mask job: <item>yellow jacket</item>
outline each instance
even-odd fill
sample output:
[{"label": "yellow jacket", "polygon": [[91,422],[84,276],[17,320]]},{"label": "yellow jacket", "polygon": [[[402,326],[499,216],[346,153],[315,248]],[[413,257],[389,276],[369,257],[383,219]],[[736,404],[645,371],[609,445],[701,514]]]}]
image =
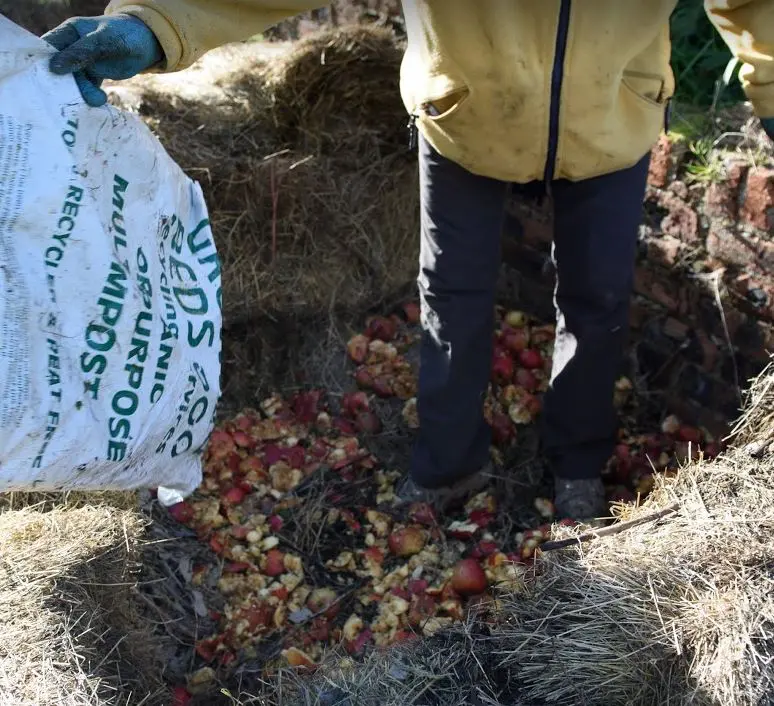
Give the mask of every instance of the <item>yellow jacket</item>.
[{"label": "yellow jacket", "polygon": [[[422,135],[443,155],[475,173],[507,181],[522,182],[545,178],[583,179],[631,166],[649,151],[664,125],[665,107],[674,90],[668,22],[677,0],[405,0],[403,4],[409,43],[401,71],[401,94]],[[166,72],[185,69],[206,51],[233,41],[244,40],[290,16],[327,4],[316,0],[112,0],[107,13],[131,13],[146,22],[159,38],[166,55]],[[774,0],[704,0],[707,14],[741,64],[740,78],[758,116],[774,117]]]}]

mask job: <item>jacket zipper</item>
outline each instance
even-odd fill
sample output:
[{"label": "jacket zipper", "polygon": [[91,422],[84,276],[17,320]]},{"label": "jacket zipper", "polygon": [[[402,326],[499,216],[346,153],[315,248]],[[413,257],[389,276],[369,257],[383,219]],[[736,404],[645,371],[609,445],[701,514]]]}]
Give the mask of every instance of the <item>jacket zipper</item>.
[{"label": "jacket zipper", "polygon": [[554,177],[559,135],[559,118],[561,93],[570,17],[571,0],[561,0],[555,47],[555,52],[551,80],[549,124],[549,133],[547,157],[544,174],[544,180],[546,191],[550,196],[551,190],[551,183]]},{"label": "jacket zipper", "polygon": [[408,149],[413,152],[417,149],[418,143],[418,129],[416,124],[418,116],[413,112],[409,117],[407,126],[408,132]]}]

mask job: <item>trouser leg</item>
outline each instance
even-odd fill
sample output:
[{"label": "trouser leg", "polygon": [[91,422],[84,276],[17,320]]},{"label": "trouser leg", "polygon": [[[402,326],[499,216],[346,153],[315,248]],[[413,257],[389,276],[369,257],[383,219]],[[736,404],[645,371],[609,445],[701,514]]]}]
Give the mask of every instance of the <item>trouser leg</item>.
[{"label": "trouser leg", "polygon": [[556,306],[557,310],[557,330],[551,386],[545,398],[542,443],[557,477],[572,479],[597,478],[611,454],[616,440],[617,420],[613,402],[615,383],[619,375],[628,334],[628,318],[638,236],[649,161],[649,155],[631,168],[607,175],[577,182],[559,180],[553,184],[555,229],[554,254],[557,270]]},{"label": "trouser leg", "polygon": [[419,139],[419,153],[421,204],[421,234],[419,286],[422,320],[418,404],[420,427],[411,465],[411,477],[419,485],[431,489],[447,486],[478,470],[487,463],[491,436],[483,415],[483,403],[490,375],[493,342],[495,290],[500,260],[500,245],[507,187],[505,183],[473,174],[438,154],[423,138]]}]

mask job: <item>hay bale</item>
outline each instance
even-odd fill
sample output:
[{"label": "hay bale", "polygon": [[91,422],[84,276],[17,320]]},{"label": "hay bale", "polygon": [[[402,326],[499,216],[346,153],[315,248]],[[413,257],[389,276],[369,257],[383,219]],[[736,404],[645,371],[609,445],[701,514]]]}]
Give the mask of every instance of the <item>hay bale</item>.
[{"label": "hay bale", "polygon": [[[326,317],[333,312],[358,315],[412,286],[417,272],[419,216],[416,163],[398,136],[406,122],[397,87],[400,48],[388,33],[377,28],[357,27],[315,35],[267,62],[260,44],[249,45],[232,62],[230,73],[219,77],[217,89],[202,96],[174,96],[154,76],[135,79],[115,92],[125,107],[136,106],[176,161],[204,186],[222,261],[224,322],[227,328],[264,317],[283,319]],[[176,86],[186,81],[185,72],[178,77]]]},{"label": "hay bale", "polygon": [[[284,60],[270,64],[265,75],[266,87],[270,95],[274,125],[281,140],[297,144],[319,144],[322,148],[337,149],[340,140],[350,141],[353,126],[368,130],[377,145],[382,145],[391,152],[403,148],[406,142],[406,112],[400,96],[399,75],[404,46],[396,42],[394,34],[387,29],[370,26],[353,26],[343,30],[312,35],[297,43]],[[245,88],[251,89],[249,81]]]},{"label": "hay bale", "polygon": [[145,526],[137,512],[96,504],[79,507],[58,506],[45,513],[37,509],[7,510],[0,515],[0,690],[3,704],[52,705],[163,704],[159,665],[147,627],[142,625],[135,610],[132,593],[137,569],[137,546]]}]

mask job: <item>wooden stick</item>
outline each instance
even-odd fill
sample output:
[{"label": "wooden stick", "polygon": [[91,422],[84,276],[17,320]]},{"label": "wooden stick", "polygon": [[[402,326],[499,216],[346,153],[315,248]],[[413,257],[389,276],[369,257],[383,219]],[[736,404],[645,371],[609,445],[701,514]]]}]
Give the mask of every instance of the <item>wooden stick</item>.
[{"label": "wooden stick", "polygon": [[599,529],[587,532],[577,537],[546,542],[540,546],[540,551],[544,552],[557,550],[601,537],[614,535],[625,531],[633,527],[649,522],[655,521],[667,516],[677,511],[680,504],[676,502],[659,511],[639,518],[638,518]]}]

